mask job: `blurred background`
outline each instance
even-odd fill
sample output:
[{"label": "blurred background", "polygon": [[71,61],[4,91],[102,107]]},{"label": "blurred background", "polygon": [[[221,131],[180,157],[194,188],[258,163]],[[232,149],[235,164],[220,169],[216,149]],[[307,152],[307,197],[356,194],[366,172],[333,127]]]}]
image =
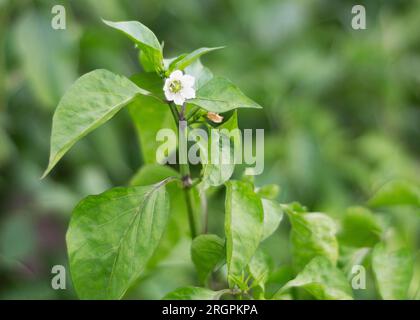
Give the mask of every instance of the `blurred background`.
[{"label": "blurred background", "polygon": [[[362,205],[386,182],[399,179],[420,183],[420,1],[363,1],[367,14],[367,30],[352,30],[351,25],[353,1],[299,0],[149,0],[84,0],[62,1],[0,0],[0,299],[76,299],[68,275],[66,291],[51,289],[52,265],[66,265],[65,233],[72,209],[79,200],[89,194],[95,194],[117,185],[125,185],[143,163],[133,125],[126,110],[77,144],[64,158],[48,178],[38,180],[47,164],[52,115],[62,93],[81,75],[98,67],[129,76],[140,71],[136,51],[131,41],[103,24],[99,18],[111,20],[137,20],[148,26],[165,44],[165,56],[170,57],[205,46],[228,46],[222,50],[207,55],[201,60],[216,73],[229,78],[265,108],[260,111],[240,111],[240,127],[265,129],[265,171],[255,179],[257,184],[274,183],[281,185],[280,201],[299,201],[312,211],[326,212],[338,219],[350,205]],[[175,287],[195,283],[193,267],[189,261],[189,243],[181,240],[175,249],[158,266],[146,274],[129,294],[128,298],[160,298]],[[420,213],[418,208],[405,207],[383,213],[398,241],[416,254],[416,273],[419,280]],[[285,267],[277,273],[278,281],[286,281],[290,275],[286,265],[290,262],[287,220],[265,244],[276,265]],[[223,189],[211,200],[210,231],[222,234],[224,194]],[[52,7],[57,3],[66,7],[66,30],[51,29]],[[370,284],[360,298],[378,298]]]}]

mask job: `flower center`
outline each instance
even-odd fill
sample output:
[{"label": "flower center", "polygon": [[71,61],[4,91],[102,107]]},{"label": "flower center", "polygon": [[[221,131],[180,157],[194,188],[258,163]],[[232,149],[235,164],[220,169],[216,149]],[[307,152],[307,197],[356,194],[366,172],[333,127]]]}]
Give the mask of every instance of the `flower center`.
[{"label": "flower center", "polygon": [[177,80],[175,80],[171,82],[169,86],[170,91],[174,93],[178,93],[182,88],[182,86],[181,81]]}]

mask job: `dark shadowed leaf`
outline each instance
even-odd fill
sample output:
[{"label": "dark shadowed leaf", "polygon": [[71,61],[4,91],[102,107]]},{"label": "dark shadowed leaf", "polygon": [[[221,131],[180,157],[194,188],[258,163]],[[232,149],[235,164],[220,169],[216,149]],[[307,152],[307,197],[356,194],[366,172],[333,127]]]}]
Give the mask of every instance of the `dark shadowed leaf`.
[{"label": "dark shadowed leaf", "polygon": [[200,282],[205,285],[208,279],[208,278],[213,271],[224,262],[225,258],[225,241],[216,235],[210,234],[198,235],[193,241],[191,248],[191,254],[192,260],[196,268]]}]

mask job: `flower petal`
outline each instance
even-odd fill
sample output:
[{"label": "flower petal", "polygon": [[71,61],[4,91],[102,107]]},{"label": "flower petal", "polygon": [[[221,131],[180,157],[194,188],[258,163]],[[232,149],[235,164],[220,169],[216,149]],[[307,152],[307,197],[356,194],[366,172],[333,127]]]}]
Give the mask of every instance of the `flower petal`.
[{"label": "flower petal", "polygon": [[169,101],[173,101],[176,95],[177,94],[175,94],[168,90],[169,91],[164,91],[166,99]]},{"label": "flower petal", "polygon": [[174,98],[173,100],[175,104],[179,105],[183,105],[184,101],[185,103],[185,98],[180,94],[176,94],[175,93]]},{"label": "flower petal", "polygon": [[195,80],[196,79],[192,76],[190,75],[184,75],[182,79],[182,82],[184,86],[190,86],[190,87],[194,86]]},{"label": "flower petal", "polygon": [[169,80],[173,81],[174,80],[178,80],[182,81],[183,75],[182,71],[178,70],[177,70],[173,72],[172,72],[169,77]]},{"label": "flower petal", "polygon": [[184,87],[181,92],[182,96],[186,99],[191,99],[195,98],[195,90],[191,87]]}]

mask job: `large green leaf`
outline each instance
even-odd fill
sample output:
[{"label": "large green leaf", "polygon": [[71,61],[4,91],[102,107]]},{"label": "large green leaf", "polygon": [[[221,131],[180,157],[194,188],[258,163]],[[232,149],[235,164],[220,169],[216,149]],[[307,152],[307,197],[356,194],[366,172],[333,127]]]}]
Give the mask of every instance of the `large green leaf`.
[{"label": "large green leaf", "polygon": [[398,205],[410,205],[420,207],[420,189],[419,185],[409,181],[399,181],[393,181],[383,186],[368,202],[371,207],[384,207]]},{"label": "large green leaf", "polygon": [[261,199],[256,195],[252,184],[248,182],[236,181],[233,180],[226,183],[225,220],[226,249],[228,272],[228,279],[231,286],[235,284],[241,285],[242,281],[243,272],[253,256],[257,249],[261,239],[263,230],[263,219],[264,217]]},{"label": "large green leaf", "polygon": [[[129,106],[130,115],[135,125],[139,140],[144,162],[148,164],[153,164],[165,160],[161,158],[156,159],[158,147],[164,142],[156,141],[156,137],[159,130],[167,128],[176,132],[176,125],[168,105],[162,101],[153,97],[163,98],[163,80],[155,74],[151,73],[140,73],[130,79],[140,87],[145,89],[152,93],[155,97],[142,95],[137,97]],[[177,146],[176,143],[169,146],[169,153],[175,152]]]},{"label": "large green leaf", "polygon": [[149,92],[140,88],[128,79],[103,69],[98,69],[82,76],[72,85],[62,98],[54,114],[53,119],[51,137],[51,146],[49,162],[48,166],[43,175],[44,178],[47,175],[66,152],[79,140],[90,132],[110,119],[122,108],[134,99],[137,95],[141,94],[148,95]]},{"label": "large green leaf", "polygon": [[335,265],[338,258],[338,243],[335,235],[336,233],[336,223],[329,217],[322,213],[305,213],[288,210],[289,216],[292,227],[291,235],[292,249],[292,254],[295,267],[299,270],[303,268],[307,263],[317,256],[323,256],[327,258]]},{"label": "large green leaf", "polygon": [[296,277],[296,278],[290,281],[273,296],[273,299],[281,298],[285,291],[293,287],[299,287],[303,288],[317,299],[324,300],[348,300],[352,299],[352,290],[343,272],[335,267],[327,258],[320,256],[312,259]]},{"label": "large green leaf", "polygon": [[163,299],[166,300],[218,300],[224,294],[228,292],[228,290],[215,291],[208,289],[200,287],[193,287],[185,287],[179,288],[174,291],[167,294]]},{"label": "large green leaf", "polygon": [[225,47],[216,47],[210,48],[204,47],[195,50],[192,52],[188,54],[181,55],[178,59],[175,59],[169,66],[169,70],[168,68],[169,73],[175,70],[183,70],[198,59],[203,55],[212,51],[224,48]]},{"label": "large green leaf", "polygon": [[355,247],[373,247],[381,238],[382,228],[377,217],[372,214],[368,209],[361,207],[350,207],[347,211],[342,220],[342,229],[338,237],[341,245],[342,244]]},{"label": "large green leaf", "polygon": [[276,201],[263,198],[261,199],[262,203],[264,212],[264,226],[263,231],[262,240],[264,240],[274,233],[278,227],[283,217],[283,211],[280,204]]},{"label": "large green leaf", "polygon": [[378,290],[382,298],[388,300],[408,299],[408,291],[412,277],[414,261],[410,253],[407,249],[401,249],[397,251],[390,251],[381,243],[374,247],[372,255],[372,267]]},{"label": "large green leaf", "polygon": [[224,261],[225,257],[225,241],[216,235],[210,234],[198,235],[193,241],[191,248],[191,254],[192,260],[196,268],[199,279],[202,284],[206,284],[208,278],[213,271],[218,266]]},{"label": "large green leaf", "polygon": [[114,188],[99,195],[89,196],[81,201],[74,210],[66,237],[71,273],[74,286],[79,297],[83,299],[120,299],[140,275],[157,247],[165,228],[168,217],[169,203],[164,181],[156,185],[124,188]]},{"label": "large green leaf", "polygon": [[103,20],[104,23],[111,27],[120,31],[126,35],[137,44],[138,47],[142,50],[146,60],[155,67],[155,71],[159,71],[163,70],[163,61],[162,48],[157,38],[153,32],[148,28],[144,25],[137,21],[128,21],[114,22]]},{"label": "large green leaf", "polygon": [[[170,206],[167,226],[158,247],[149,262],[149,267],[152,267],[168,256],[168,255],[181,239],[189,236],[189,231],[186,202],[183,192],[179,185],[180,184],[173,183],[166,185],[166,189],[169,196]],[[151,185],[170,177],[180,177],[179,173],[170,167],[154,164],[142,166],[129,183],[133,186],[144,186]]]},{"label": "large green leaf", "polygon": [[[209,143],[203,147],[208,147],[207,154],[208,163],[203,164],[202,177],[202,187],[207,188],[210,186],[219,186],[229,180],[233,173],[235,168],[235,151],[238,155],[241,150],[241,136],[239,131],[230,131],[238,128],[237,112],[233,112],[235,113],[224,123],[217,127],[218,130],[225,129],[233,133],[232,138],[222,131],[213,131],[213,135],[210,135]],[[212,153],[211,147],[212,145],[212,141],[211,137],[218,139],[218,157]],[[229,146],[227,148],[223,146],[229,142]]]},{"label": "large green leaf", "polygon": [[190,103],[198,106],[208,111],[219,113],[227,112],[228,111],[239,108],[261,108],[261,106],[243,94],[238,87],[237,87],[227,79],[220,77],[214,77],[199,89],[196,93],[196,98],[188,101]]}]

